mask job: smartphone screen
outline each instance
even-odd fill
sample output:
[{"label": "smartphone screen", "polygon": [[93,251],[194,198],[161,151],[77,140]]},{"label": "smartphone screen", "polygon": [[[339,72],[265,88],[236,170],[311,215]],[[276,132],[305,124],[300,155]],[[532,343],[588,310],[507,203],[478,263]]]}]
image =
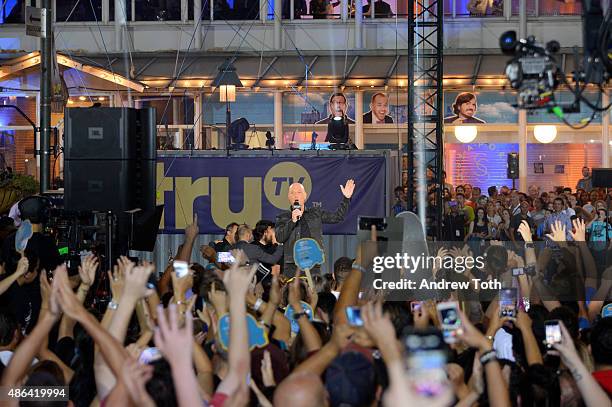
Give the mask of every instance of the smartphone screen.
[{"label": "smartphone screen", "polygon": [[443,332],[444,340],[448,343],[452,343],[456,342],[456,336],[462,332],[460,316],[458,311],[459,309],[457,302],[445,302],[437,305],[441,326]]},{"label": "smartphone screen", "polygon": [[558,320],[549,320],[545,322],[545,331],[546,343],[549,348],[554,344],[561,343],[562,339],[560,326]]},{"label": "smartphone screen", "polygon": [[517,288],[505,288],[500,291],[500,299],[499,312],[501,317],[507,317],[516,318]]},{"label": "smartphone screen", "polygon": [[219,252],[217,256],[217,261],[220,263],[234,263],[235,261],[235,259],[231,253],[232,252]]},{"label": "smartphone screen", "polygon": [[517,268],[513,268],[512,271],[512,275],[514,276],[518,276],[524,274],[524,269],[521,267]]},{"label": "smartphone screen", "polygon": [[358,307],[347,307],[346,309],[346,313],[349,325],[358,327],[363,326],[363,321],[361,317],[361,309]]},{"label": "smartphone screen", "polygon": [[173,261],[173,268],[178,278],[181,278],[187,275],[189,271],[188,270],[188,266],[187,262],[178,260]]},{"label": "smartphone screen", "polygon": [[422,303],[419,301],[414,301],[410,303],[411,311],[412,313],[421,311],[422,307]]},{"label": "smartphone screen", "polygon": [[425,331],[412,331],[403,336],[403,341],[407,351],[407,358],[408,374],[411,378],[411,382],[414,389],[419,395],[426,397],[434,397],[439,395],[444,390],[447,383],[447,375],[445,369],[447,361],[447,354],[444,348],[444,341],[441,332],[435,329],[429,329]]}]

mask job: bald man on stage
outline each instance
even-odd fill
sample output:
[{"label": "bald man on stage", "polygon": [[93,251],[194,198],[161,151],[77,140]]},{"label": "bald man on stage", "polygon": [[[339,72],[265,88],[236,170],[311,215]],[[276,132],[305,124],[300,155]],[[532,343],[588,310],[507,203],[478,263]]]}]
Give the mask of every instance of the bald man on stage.
[{"label": "bald man on stage", "polygon": [[[340,186],[343,197],[342,201],[335,212],[329,212],[324,210],[320,207],[314,207],[306,208],[305,203],[308,197],[303,185],[299,183],[294,183],[289,187],[288,198],[291,210],[283,212],[276,217],[275,228],[277,241],[284,244],[284,274],[291,277],[294,276],[296,268],[293,257],[293,248],[296,241],[302,238],[314,238],[323,248],[322,239],[322,225],[339,223],[343,221],[356,185],[353,180],[349,179],[344,186]],[[320,271],[318,267],[311,272],[316,273]]]}]

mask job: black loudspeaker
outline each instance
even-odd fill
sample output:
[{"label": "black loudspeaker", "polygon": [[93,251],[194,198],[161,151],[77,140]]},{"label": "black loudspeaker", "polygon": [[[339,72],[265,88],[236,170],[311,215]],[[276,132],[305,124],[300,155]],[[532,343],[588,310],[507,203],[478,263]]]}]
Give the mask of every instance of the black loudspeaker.
[{"label": "black loudspeaker", "polygon": [[83,210],[112,211],[118,213],[139,208],[146,211],[155,209],[156,145],[155,109],[107,108],[70,108],[65,110],[65,130],[64,207],[68,210]]},{"label": "black loudspeaker", "polygon": [[508,153],[507,160],[507,177],[508,179],[512,179],[514,180],[519,178],[519,158],[518,153]]},{"label": "black loudspeaker", "polygon": [[608,188],[612,188],[612,169],[604,168],[592,168],[592,187]]},{"label": "black loudspeaker", "polygon": [[90,210],[105,211],[110,210],[117,213],[137,208],[147,211],[155,208],[156,172],[156,160],[66,160],[64,171],[65,184],[64,199],[64,205],[67,210]]},{"label": "black loudspeaker", "polygon": [[102,107],[98,108],[65,108],[65,160],[80,159],[108,160],[145,159],[156,159],[156,143],[155,108],[138,109],[126,108],[111,108]]}]

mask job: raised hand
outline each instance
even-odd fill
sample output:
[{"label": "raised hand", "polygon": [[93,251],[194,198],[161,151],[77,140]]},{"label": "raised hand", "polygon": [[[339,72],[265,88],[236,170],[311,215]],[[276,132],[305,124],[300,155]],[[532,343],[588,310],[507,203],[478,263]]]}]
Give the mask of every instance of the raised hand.
[{"label": "raised hand", "polygon": [[53,286],[57,295],[57,299],[60,309],[69,317],[78,321],[82,312],[86,312],[82,305],[72,290],[69,281],[65,265],[61,265],[56,269],[53,284]]},{"label": "raised hand", "polygon": [[556,242],[565,242],[566,240],[566,233],[565,226],[558,220],[551,224],[551,233],[546,235],[548,238]]},{"label": "raised hand", "polygon": [[81,284],[87,288],[91,287],[95,279],[95,274],[98,267],[98,259],[93,255],[89,255],[82,260],[82,264],[78,268],[78,272],[81,280]]},{"label": "raised hand", "polygon": [[250,283],[257,270],[257,266],[256,265],[249,267],[240,267],[238,262],[242,259],[247,257],[242,250],[237,250],[233,252],[236,259],[236,261],[229,269],[225,271],[223,280],[226,290],[231,298],[244,298],[247,292]]},{"label": "raised hand", "polygon": [[472,324],[464,313],[460,309],[459,312],[463,328],[462,331],[458,335],[458,339],[462,340],[465,344],[471,347],[477,348],[482,351],[491,349],[492,345],[482,333]]},{"label": "raised hand", "polygon": [[272,387],[276,385],[275,379],[274,377],[271,359],[270,353],[267,349],[264,353],[261,365],[261,372],[264,386],[268,387]]},{"label": "raised hand", "polygon": [[269,302],[272,306],[276,307],[280,304],[281,300],[281,293],[279,281],[279,276],[280,270],[276,270],[273,266],[272,273],[272,282],[269,294]]},{"label": "raised hand", "polygon": [[154,268],[152,264],[144,264],[146,265],[134,267],[128,270],[125,276],[125,284],[123,296],[133,300],[137,301],[144,297],[152,294],[153,290],[149,289],[146,284],[148,279]]},{"label": "raised hand", "polygon": [[532,237],[531,230],[527,221],[523,220],[519,226],[518,231],[521,236],[525,242],[532,242]]},{"label": "raised hand", "polygon": [[162,306],[158,306],[158,329],[156,329],[154,337],[156,346],[162,353],[173,369],[181,369],[191,367],[192,362],[193,342],[193,322],[192,318],[185,318],[185,324],[183,328],[179,328],[179,313],[176,304],[170,304],[168,308],[168,318]]},{"label": "raised hand", "polygon": [[383,315],[382,306],[380,303],[368,303],[362,307],[361,312],[365,330],[376,343],[380,350],[381,348],[388,346],[395,346],[396,338],[395,330],[391,321],[388,315]]},{"label": "raised hand", "polygon": [[354,180],[353,179],[349,179],[344,186],[340,185],[341,191],[342,193],[345,198],[351,198],[353,194],[355,186]]},{"label": "raised hand", "polygon": [[27,257],[23,256],[19,259],[16,270],[15,272],[17,276],[21,276],[25,275],[28,271],[29,267],[29,261]]},{"label": "raised hand", "polygon": [[202,245],[200,248],[201,253],[204,258],[208,261],[212,263],[215,263],[217,254],[214,248],[208,245]]},{"label": "raised hand", "polygon": [[208,297],[210,302],[213,306],[218,317],[221,317],[227,310],[227,295],[225,291],[219,290],[217,289],[215,284],[213,283],[209,292]]},{"label": "raised hand", "polygon": [[124,278],[123,269],[117,266],[113,266],[114,273],[109,270],[107,272],[110,284],[112,299],[117,302],[121,297],[123,293],[124,282]]},{"label": "raised hand", "polygon": [[153,400],[146,391],[146,384],[153,375],[153,366],[146,364],[140,364],[137,359],[132,358],[128,358],[125,362],[122,368],[122,374],[121,379],[124,383],[129,396],[132,401],[135,405],[146,407],[154,407],[155,405]]},{"label": "raised hand", "polygon": [[332,336],[329,344],[333,346],[337,352],[343,349],[349,344],[354,333],[353,329],[347,323],[342,325],[335,325],[333,329]]},{"label": "raised hand", "polygon": [[194,214],[192,223],[185,228],[185,237],[194,240],[199,234],[198,217],[196,212]]},{"label": "raised hand", "polygon": [[293,282],[289,285],[288,300],[288,304],[293,308],[294,312],[301,312],[301,292],[300,288],[301,284],[300,273],[300,269],[298,268],[295,275]]},{"label": "raised hand", "polygon": [[561,343],[554,344],[552,345],[559,353],[564,364],[570,368],[574,367],[581,362],[580,356],[578,354],[576,349],[572,338],[567,329],[562,321],[559,322],[561,333],[562,338]]},{"label": "raised hand", "polygon": [[514,325],[522,331],[526,331],[531,329],[532,325],[532,321],[528,314],[521,310],[519,310],[517,314],[517,317]]},{"label": "raised hand", "polygon": [[586,227],[585,223],[582,219],[578,218],[572,221],[572,223],[573,227],[575,231],[570,231],[570,234],[574,240],[575,241],[579,241],[583,242],[586,241]]}]

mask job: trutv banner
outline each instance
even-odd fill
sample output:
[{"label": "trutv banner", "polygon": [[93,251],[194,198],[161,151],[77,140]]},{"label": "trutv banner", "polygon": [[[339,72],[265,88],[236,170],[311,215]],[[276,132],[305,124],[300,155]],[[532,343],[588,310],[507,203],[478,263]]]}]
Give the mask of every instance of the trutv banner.
[{"label": "trutv banner", "polygon": [[257,221],[264,219],[273,221],[280,212],[289,209],[288,192],[289,185],[294,182],[302,182],[308,194],[306,207],[317,205],[328,211],[335,211],[343,198],[340,188],[350,178],[355,179],[356,187],[345,220],[337,225],[324,225],[324,234],[356,234],[358,215],[380,217],[385,216],[385,159],[381,157],[352,157],[348,158],[314,157],[300,159],[245,157],[218,158],[202,157],[165,157],[158,160],[157,167],[157,204],[165,204],[160,229],[160,233],[179,233],[193,220],[193,214],[197,212],[200,233],[207,234],[221,233],[230,222],[246,223],[254,227]]}]

